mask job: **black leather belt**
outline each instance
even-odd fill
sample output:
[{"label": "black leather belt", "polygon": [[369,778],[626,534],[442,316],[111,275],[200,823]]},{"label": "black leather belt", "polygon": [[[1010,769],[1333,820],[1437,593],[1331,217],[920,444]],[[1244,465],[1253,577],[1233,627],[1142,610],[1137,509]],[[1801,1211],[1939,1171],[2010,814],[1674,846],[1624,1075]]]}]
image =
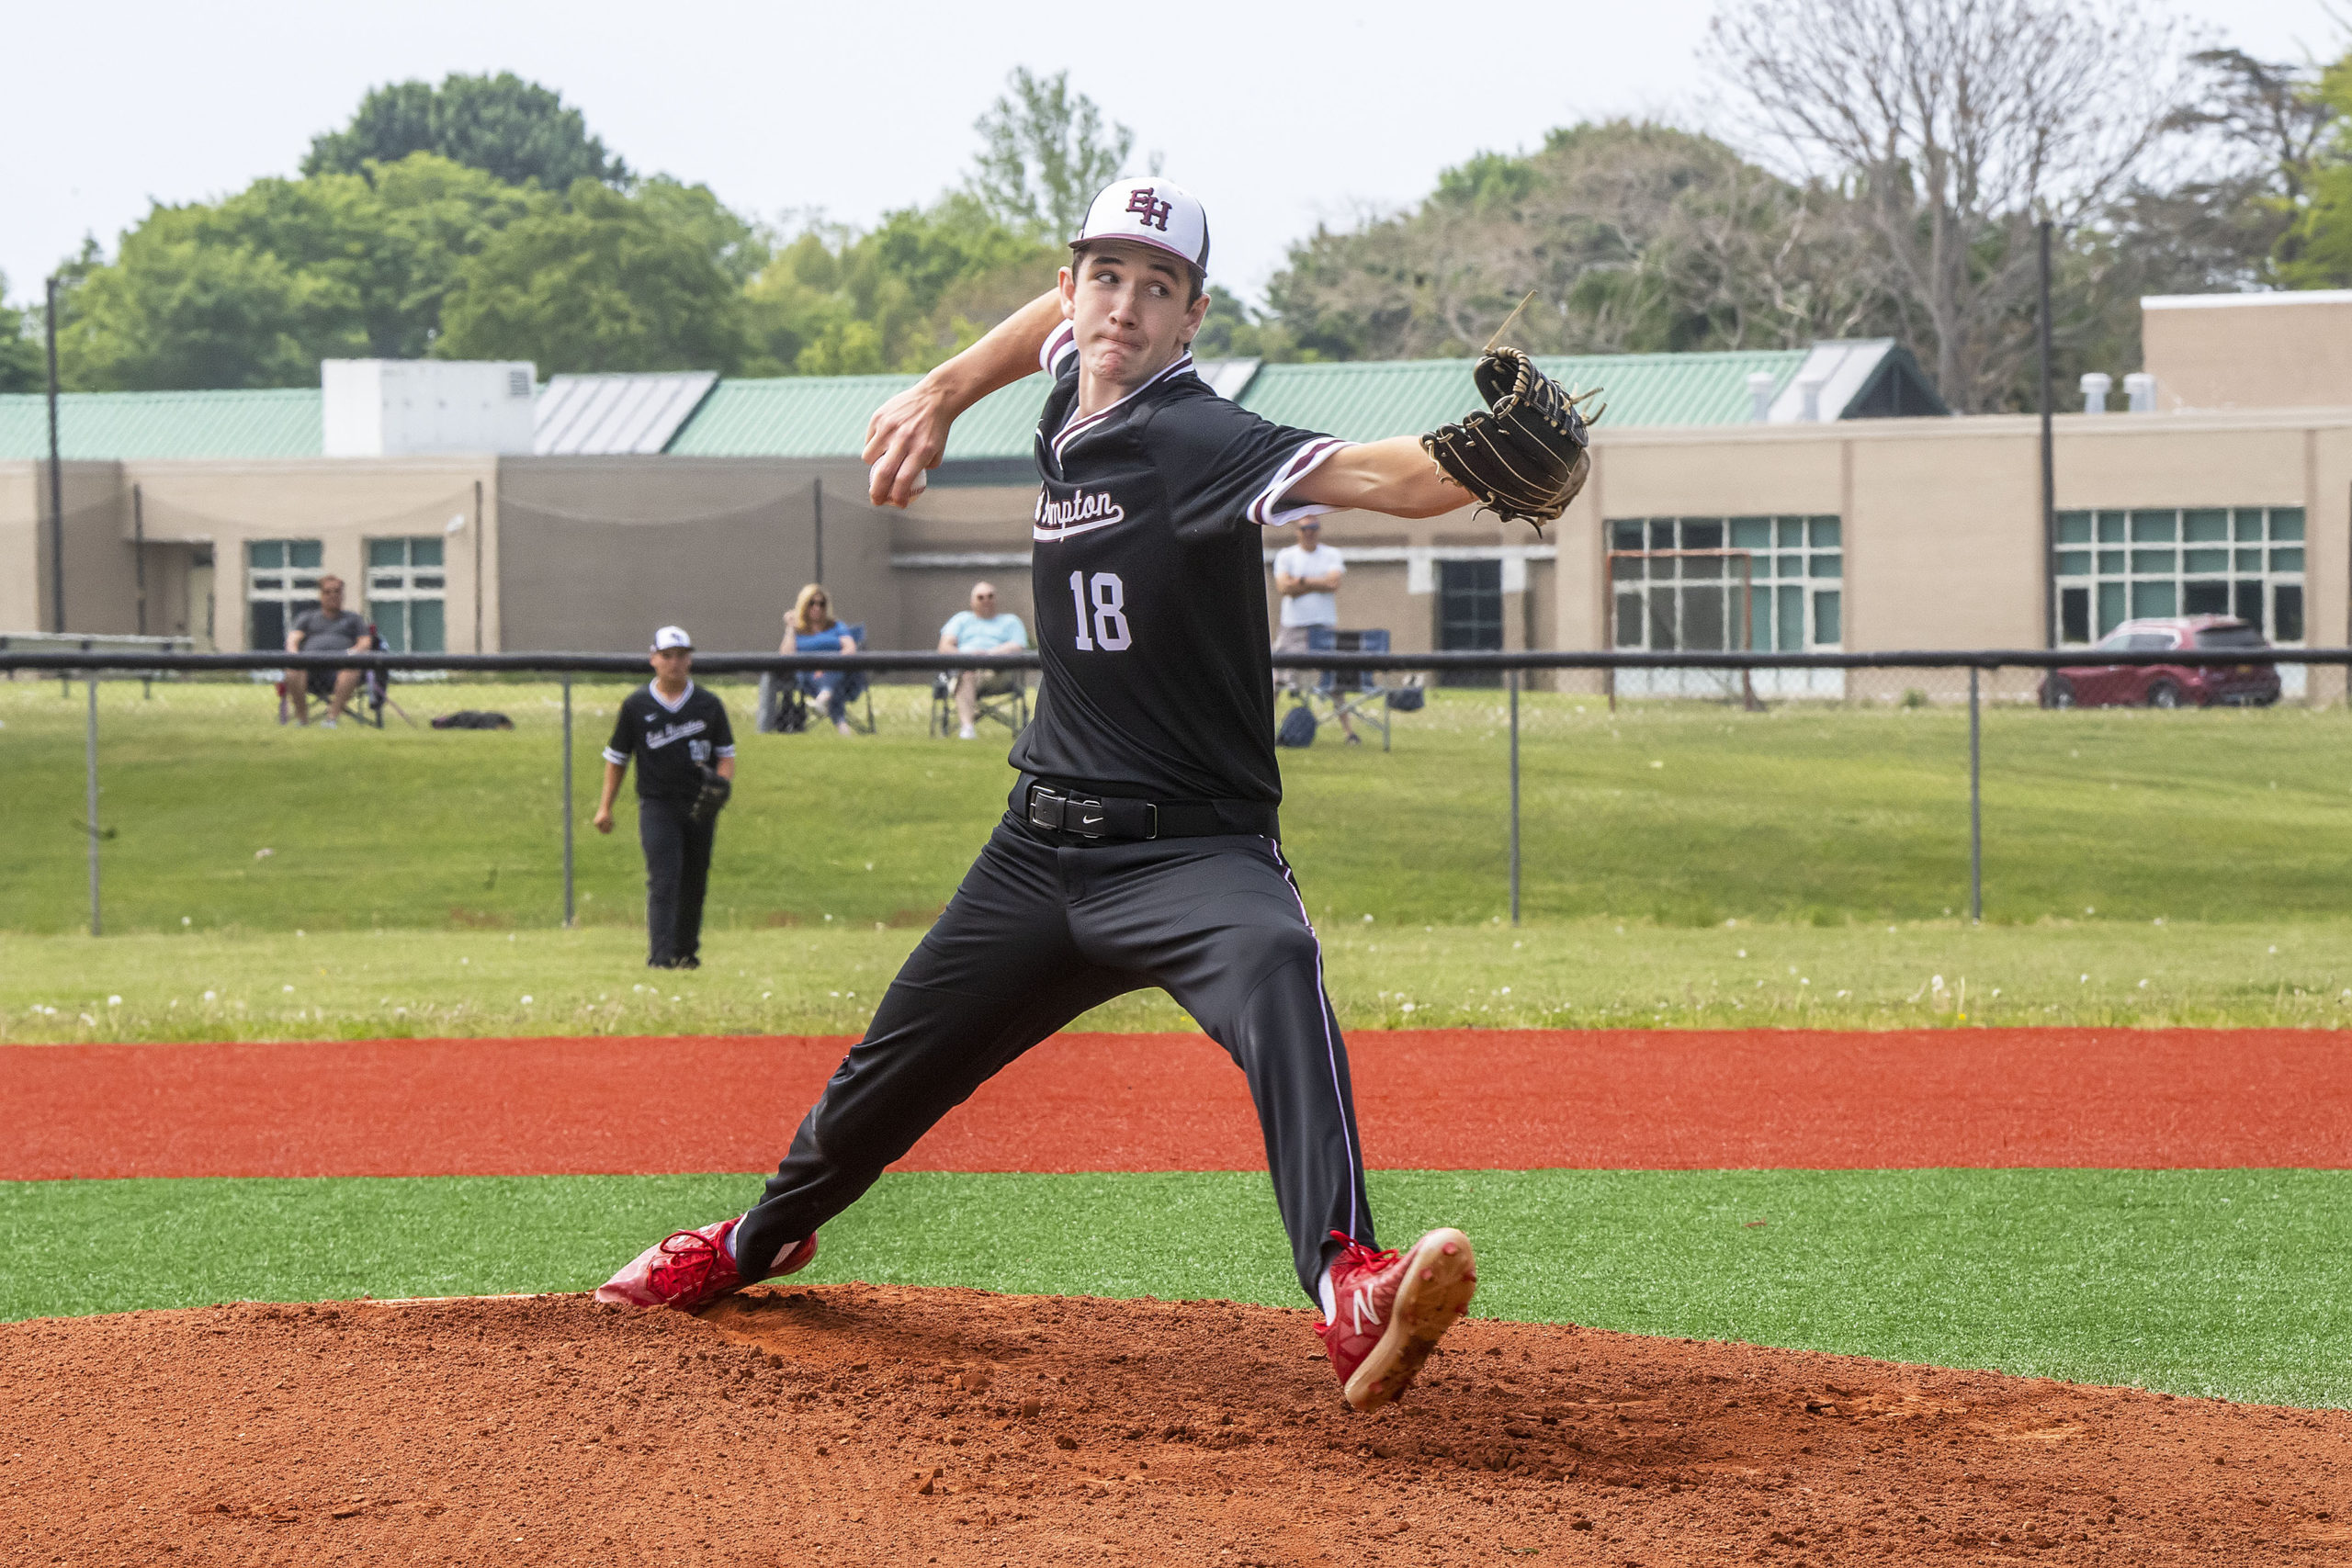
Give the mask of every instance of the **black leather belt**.
[{"label": "black leather belt", "polygon": [[1017,813],[1029,823],[1040,829],[1102,840],[1138,840],[1237,834],[1278,837],[1277,808],[1264,803],[1232,800],[1156,801],[1101,795],[1076,787],[1024,778],[1013,795]]}]

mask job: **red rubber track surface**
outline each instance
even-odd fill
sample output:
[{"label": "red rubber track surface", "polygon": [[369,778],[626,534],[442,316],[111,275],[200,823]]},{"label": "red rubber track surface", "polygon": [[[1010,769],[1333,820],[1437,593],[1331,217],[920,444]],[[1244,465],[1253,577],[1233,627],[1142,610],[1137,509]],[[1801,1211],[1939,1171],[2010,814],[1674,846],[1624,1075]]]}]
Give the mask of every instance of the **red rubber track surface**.
[{"label": "red rubber track surface", "polygon": [[[1988,1030],[1917,1032],[1361,1032],[1349,1043],[1367,1164],[1401,1169],[2026,1167],[2352,1167],[2352,1033],[2290,1031]],[[0,1104],[7,1110],[0,1179],[162,1177],[653,1173],[751,1170],[772,1166],[849,1042],[826,1037],[572,1038],[250,1044],[22,1046],[0,1050]],[[1007,1070],[932,1131],[899,1169],[1033,1172],[1262,1168],[1263,1147],[1242,1076],[1213,1043],[1188,1034],[1057,1036]]]}]

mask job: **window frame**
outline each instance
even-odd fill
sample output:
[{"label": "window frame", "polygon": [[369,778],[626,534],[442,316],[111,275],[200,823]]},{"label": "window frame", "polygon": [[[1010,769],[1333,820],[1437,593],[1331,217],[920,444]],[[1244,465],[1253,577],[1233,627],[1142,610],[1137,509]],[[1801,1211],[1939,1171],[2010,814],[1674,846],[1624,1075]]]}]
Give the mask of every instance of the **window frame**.
[{"label": "window frame", "polygon": [[[1803,653],[1843,651],[1845,539],[1842,516],[1829,513],[1651,516],[1609,519],[1605,525],[1606,644],[1611,651],[1742,651]],[[1656,620],[1661,594],[1675,606],[1671,647],[1656,647]],[[1720,648],[1684,641],[1684,627],[1720,623]],[[1690,615],[1691,604],[1713,597],[1722,603],[1701,616]],[[1798,631],[1793,640],[1784,631],[1792,617]]]},{"label": "window frame", "polygon": [[[445,541],[438,536],[390,536],[366,539],[363,549],[366,563],[363,571],[365,613],[378,626],[388,652],[447,653],[447,566]],[[432,647],[416,647],[418,610],[430,605],[437,631]],[[401,558],[395,562],[379,560],[385,547],[398,547]],[[436,560],[418,561],[419,546],[427,547]]]},{"label": "window frame", "polygon": [[[318,581],[331,573],[323,564],[323,540],[277,537],[243,540],[243,615],[248,650],[283,652],[288,629],[299,615],[318,607]],[[257,611],[273,606],[277,630],[274,640],[265,640],[261,635],[266,617]],[[276,564],[263,564],[256,557],[272,548],[281,553]]]},{"label": "window frame", "polygon": [[[2223,614],[2250,621],[2276,648],[2308,646],[2307,512],[2301,505],[2196,505],[2171,508],[2127,507],[2075,508],[2057,513],[2050,570],[2051,633],[2055,648],[2093,649],[2124,620]],[[2066,611],[2070,593],[2079,593],[2087,611],[2081,638],[2070,636]],[[2281,604],[2287,607],[2296,636],[2279,637]],[[2191,608],[2191,598],[2208,602],[2219,592],[2222,609]],[[2217,555],[2228,564],[2215,569]]]}]

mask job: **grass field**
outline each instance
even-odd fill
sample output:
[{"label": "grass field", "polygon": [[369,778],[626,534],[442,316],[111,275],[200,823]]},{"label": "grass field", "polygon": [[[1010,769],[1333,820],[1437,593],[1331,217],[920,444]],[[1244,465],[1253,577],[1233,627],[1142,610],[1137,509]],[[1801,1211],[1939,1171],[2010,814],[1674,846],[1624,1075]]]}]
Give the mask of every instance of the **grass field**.
[{"label": "grass field", "polygon": [[[1326,921],[1329,987],[1346,1027],[1914,1027],[2029,1024],[2302,1026],[2352,1028],[2352,921],[2327,920],[2222,926],[2096,921],[2067,926],[1972,928],[1957,921],[1839,927],[1735,925],[1699,929],[1590,919],[1534,925],[1418,928]],[[101,938],[0,935],[0,1042],[248,1040],[591,1033],[858,1032],[919,931],[865,928],[718,932],[700,972],[650,974],[634,930],[239,932]],[[1126,997],[1088,1016],[1078,1027],[1114,1030],[1190,1028],[1189,1021],[1159,991]]]},{"label": "grass field", "polygon": [[[551,684],[411,685],[397,694],[419,717],[461,706],[497,706],[517,720],[513,733],[278,728],[266,687],[119,684],[101,689],[101,809],[107,930],[120,931],[546,928],[560,920],[560,702]],[[1732,919],[1835,925],[1942,919],[1964,908],[1968,870],[1964,713],[1949,707],[1786,705],[1759,715],[1702,704],[1629,705],[1613,716],[1600,700],[1536,693],[1524,699],[1524,908],[1533,920],[1601,919],[1701,928]],[[2342,708],[2165,713],[2118,710],[2054,714],[2004,706],[1985,716],[1985,915],[1997,924],[2067,920],[2274,922],[2344,915],[2352,881],[2352,714]],[[923,923],[948,897],[1011,784],[1001,746],[926,739],[920,688],[882,688],[883,733],[870,738],[744,736],[736,804],[723,821],[710,902],[715,930]],[[1286,755],[1285,841],[1318,919],[1450,926],[1482,924],[1506,912],[1506,745],[1499,693],[1437,692],[1425,712],[1399,716],[1393,753],[1328,744]],[[0,931],[65,931],[85,924],[82,694],[24,680],[0,683],[0,753],[9,785],[0,815]],[[578,687],[574,742],[581,919],[593,926],[635,923],[642,874],[628,816],[610,839],[587,831],[602,745],[622,686]],[[726,689],[741,718],[749,691]]]},{"label": "grass field", "polygon": [[[1928,1171],[1868,1172],[1372,1172],[1372,1196],[1389,1233],[1458,1223],[1481,1241],[1481,1314],[1809,1348],[2294,1404],[2352,1404],[2352,1172]],[[733,1211],[754,1188],[749,1176],[0,1183],[0,1242],[13,1264],[0,1286],[0,1319],[254,1299],[301,1300],[586,1289],[669,1226]],[[970,1286],[1012,1292],[1228,1299],[1301,1306],[1264,1176],[1255,1173],[1055,1176],[892,1176],[830,1226],[810,1280]]]},{"label": "grass field", "polygon": [[[1348,1027],[2352,1026],[2352,717],[2341,709],[2200,714],[1988,712],[1985,724],[1986,925],[1966,923],[1965,715],[1948,708],[1625,706],[1540,694],[1525,701],[1525,926],[1505,925],[1505,742],[1498,694],[1446,693],[1399,722],[1394,753],[1323,745],[1286,756],[1285,839],[1325,942],[1332,995]],[[585,829],[617,684],[579,687],[574,745],[582,925],[561,931],[556,688],[526,684],[399,688],[413,713],[495,705],[517,718],[514,733],[278,729],[265,689],[227,685],[102,689],[101,807],[108,932],[85,936],[81,692],[0,682],[0,1043],[569,1033],[855,1032],[992,824],[1009,781],[1001,749],[924,739],[919,690],[885,689],[881,736],[743,737],[739,797],[722,826],[703,971],[652,975],[642,967],[640,865],[629,822],[609,840]],[[1373,1190],[1391,1238],[1429,1222],[1464,1223],[1487,1246],[1481,1312],[2312,1404],[2352,1404],[2352,1173],[2255,1170],[1375,1171]],[[0,1183],[0,1319],[218,1301],[583,1289],[669,1225],[732,1212],[746,1177],[646,1177]],[[1297,1303],[1262,1174],[893,1176],[833,1224],[814,1279]],[[1188,1026],[1153,992],[1114,1001],[1079,1026],[1125,1030]]]}]

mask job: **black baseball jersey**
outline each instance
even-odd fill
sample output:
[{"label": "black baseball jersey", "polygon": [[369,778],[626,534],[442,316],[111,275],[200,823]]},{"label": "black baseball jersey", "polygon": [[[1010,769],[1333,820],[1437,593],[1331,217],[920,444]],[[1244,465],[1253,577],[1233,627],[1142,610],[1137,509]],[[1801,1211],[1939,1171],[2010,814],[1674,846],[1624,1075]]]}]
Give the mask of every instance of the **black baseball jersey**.
[{"label": "black baseball jersey", "polygon": [[613,734],[603,754],[606,762],[626,766],[633,757],[637,760],[637,794],[643,798],[691,800],[700,788],[700,766],[736,753],[728,711],[718,697],[691,682],[674,705],[659,694],[650,682],[632,692],[621,704]]},{"label": "black baseball jersey", "polygon": [[1274,424],[1219,396],[1194,373],[1189,352],[1115,405],[1078,418],[1079,355],[1067,323],[1047,342],[1041,360],[1057,381],[1046,402],[1035,449],[1042,483],[1033,532],[1034,607],[1044,670],[1035,717],[1012,751],[1012,765],[1039,777],[1143,798],[1280,801],[1261,526],[1283,525],[1328,507],[1282,505],[1286,491],[1346,442]]}]

